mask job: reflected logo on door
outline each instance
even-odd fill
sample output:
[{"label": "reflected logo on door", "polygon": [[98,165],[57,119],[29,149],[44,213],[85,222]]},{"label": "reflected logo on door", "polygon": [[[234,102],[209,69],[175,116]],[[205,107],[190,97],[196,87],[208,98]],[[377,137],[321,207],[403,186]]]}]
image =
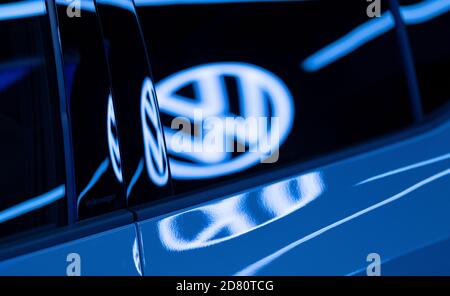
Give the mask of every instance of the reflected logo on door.
[{"label": "reflected logo on door", "polygon": [[[173,119],[172,123],[181,118],[195,127],[193,137],[189,134],[187,146],[194,147],[191,151],[177,149],[176,145],[171,145],[179,135],[180,131],[176,130],[176,126],[164,128],[170,160],[171,174],[176,179],[206,179],[224,176],[244,170],[253,166],[262,161],[265,157],[259,149],[254,149],[255,143],[265,142],[260,137],[263,133],[265,139],[276,139],[275,143],[271,140],[270,147],[264,151],[273,151],[278,149],[288,136],[293,125],[294,115],[293,99],[288,89],[280,78],[265,69],[255,65],[239,62],[222,62],[201,65],[181,71],[162,80],[156,86],[156,90],[161,112]],[[205,125],[196,119],[199,110],[204,118],[219,118],[225,121],[230,118],[243,119],[236,122],[232,130],[224,129],[223,137],[228,144],[232,138],[232,145],[249,148],[242,153],[234,153],[234,149],[211,149],[207,150],[209,138],[207,134],[203,132]],[[255,118],[276,118],[276,124],[269,124],[266,131],[257,135],[247,128],[246,121]]]},{"label": "reflected logo on door", "polygon": [[183,251],[208,247],[226,242],[261,228],[295,212],[314,201],[327,189],[321,172],[317,171],[302,175],[294,179],[277,183],[255,190],[227,198],[221,199],[168,216],[158,222],[158,230],[161,243],[168,251]]}]

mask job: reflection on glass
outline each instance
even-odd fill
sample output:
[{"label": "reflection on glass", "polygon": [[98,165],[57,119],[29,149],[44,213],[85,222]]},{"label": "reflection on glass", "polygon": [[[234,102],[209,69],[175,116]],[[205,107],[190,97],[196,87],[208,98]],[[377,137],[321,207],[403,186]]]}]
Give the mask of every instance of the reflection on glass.
[{"label": "reflection on glass", "polygon": [[85,0],[80,3],[82,11],[80,17],[71,17],[67,12],[73,2],[61,1],[57,3],[58,18],[64,65],[64,69],[67,99],[69,104],[73,147],[78,216],[82,219],[94,216],[123,207],[125,203],[125,191],[122,181],[121,153],[119,139],[114,98],[111,92],[111,85],[109,77],[109,71],[105,54],[102,35],[93,0]]},{"label": "reflection on glass", "polygon": [[129,206],[165,197],[171,195],[170,170],[165,149],[165,144],[160,120],[157,100],[152,81],[147,53],[142,37],[141,30],[134,9],[133,1],[129,0],[114,1],[106,0],[96,0],[97,8],[104,39],[105,50],[110,70],[112,95],[114,102],[115,119],[119,136],[121,163],[121,173],[126,190],[126,199]]},{"label": "reflection on glass", "polygon": [[148,176],[153,183],[159,187],[164,186],[168,183],[169,175],[169,169],[168,165],[163,132],[159,116],[159,112],[156,101],[155,91],[151,79],[147,77],[144,80],[141,95],[141,117],[146,165]]},{"label": "reflection on glass", "polygon": [[[410,106],[408,88],[395,30],[384,0],[381,6],[382,18],[369,19],[365,1],[349,0],[343,5],[337,1],[213,1],[214,5],[205,1],[152,1],[140,0],[135,2],[152,63],[156,89],[161,108],[161,116],[166,134],[175,191],[179,193],[202,189],[239,180],[245,177],[257,178],[259,174],[269,174],[274,169],[315,159],[407,127],[413,122]],[[279,117],[279,156],[275,162],[261,162],[257,153],[241,153],[238,149],[243,146],[246,152],[251,149],[251,141],[241,141],[239,133],[226,135],[234,138],[236,148],[233,152],[215,153],[196,151],[201,134],[200,124],[193,124],[196,109],[201,109],[204,119],[212,115],[223,119],[250,116],[274,118]],[[193,127],[189,136],[193,152],[176,151],[171,144],[178,131],[171,127],[175,117],[186,117]],[[416,11],[404,6],[409,22],[419,22],[445,11],[428,1],[426,6],[416,6]],[[301,67],[304,60],[309,61],[310,70]],[[427,16],[419,17],[424,11]]]},{"label": "reflection on glass", "polygon": [[408,36],[416,71],[422,98],[422,104],[425,114],[430,116],[441,111],[438,110],[448,110],[450,102],[450,39],[447,37],[450,36],[450,0],[399,0],[400,4],[403,5],[402,17],[407,25]]},{"label": "reflection on glass", "polygon": [[[312,72],[317,71],[342,58],[356,50],[360,47],[394,28],[395,24],[391,12],[386,12],[379,18],[372,19],[354,28],[347,34],[337,40],[322,48],[307,58],[302,63],[303,70]],[[450,0],[424,0],[422,2],[410,5],[405,5],[400,8],[401,14],[406,25],[415,25],[427,22],[450,11]]]},{"label": "reflection on glass", "polygon": [[62,125],[52,43],[49,22],[44,0],[33,1],[3,1],[0,5],[0,152],[0,237],[31,229],[37,230],[51,228],[66,223],[65,178]]}]

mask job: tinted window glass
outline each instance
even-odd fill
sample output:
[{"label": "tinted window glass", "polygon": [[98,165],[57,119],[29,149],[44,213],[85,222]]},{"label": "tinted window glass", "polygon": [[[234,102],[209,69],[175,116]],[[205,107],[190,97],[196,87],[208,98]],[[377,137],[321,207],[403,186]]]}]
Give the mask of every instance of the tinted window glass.
[{"label": "tinted window glass", "polygon": [[424,109],[425,113],[430,113],[443,106],[450,101],[450,1],[434,0],[402,0],[400,2],[403,19],[407,29],[414,58]]},{"label": "tinted window glass", "polygon": [[116,101],[116,117],[121,138],[123,176],[126,189],[126,195],[129,205],[157,199],[170,195],[171,191],[169,165],[167,160],[164,139],[159,116],[159,112],[150,71],[146,49],[144,44],[132,1],[128,0],[114,1],[103,0],[97,2],[97,8],[105,41],[104,41],[111,74],[112,94]]},{"label": "tinted window glass", "polygon": [[69,103],[72,128],[72,138],[74,154],[77,200],[80,219],[116,209],[124,205],[125,199],[122,183],[122,169],[114,99],[111,94],[108,69],[104,49],[102,36],[93,1],[82,1],[78,16],[71,12],[72,8],[63,2],[58,3],[58,17],[64,62],[64,67],[67,99]]},{"label": "tinted window glass", "polygon": [[[271,170],[275,167],[311,159],[385,134],[406,127],[412,121],[407,86],[392,17],[384,14],[388,6],[382,1],[380,18],[369,18],[367,14],[368,1],[276,1],[247,1],[217,4],[190,4],[186,1],[157,1],[135,0],[151,59],[163,121],[175,188],[181,191],[206,186],[232,178],[235,174],[248,175]],[[253,135],[261,132],[257,139],[245,138],[240,130],[246,126],[238,122],[235,130],[225,128],[222,133],[226,143],[217,145],[210,138],[211,124],[203,120],[203,134],[199,133],[202,117],[214,116],[222,119],[239,117],[263,119],[256,130],[249,129]],[[180,116],[192,126],[184,131],[189,135],[180,145],[180,124],[173,124],[175,118]],[[245,152],[239,152],[239,147],[245,147]],[[263,142],[272,142],[270,147]]]},{"label": "tinted window glass", "polygon": [[66,218],[64,156],[59,101],[57,89],[53,51],[51,45],[49,25],[45,1],[3,1],[0,5],[0,134],[1,141],[0,150],[0,237],[32,228],[39,229],[50,228],[64,223]]}]

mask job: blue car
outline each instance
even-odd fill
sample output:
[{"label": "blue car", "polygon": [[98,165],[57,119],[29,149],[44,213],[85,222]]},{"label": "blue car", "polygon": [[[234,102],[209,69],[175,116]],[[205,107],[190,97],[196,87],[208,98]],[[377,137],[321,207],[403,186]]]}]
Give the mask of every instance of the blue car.
[{"label": "blue car", "polygon": [[273,276],[278,275],[450,275],[450,37],[450,0],[351,0],[345,1],[200,0],[4,0],[0,7],[0,275],[128,275],[199,275]]}]

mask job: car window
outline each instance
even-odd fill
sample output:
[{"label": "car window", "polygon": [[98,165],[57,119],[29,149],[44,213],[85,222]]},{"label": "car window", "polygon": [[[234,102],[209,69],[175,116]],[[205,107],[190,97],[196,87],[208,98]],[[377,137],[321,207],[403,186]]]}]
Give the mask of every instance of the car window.
[{"label": "car window", "polygon": [[402,14],[409,38],[410,43],[420,88],[423,106],[425,113],[430,115],[434,113],[439,112],[439,108],[443,107],[450,102],[450,39],[446,36],[450,36],[450,3],[446,1],[433,0],[429,1],[419,0],[410,1],[400,0]]},{"label": "car window", "polygon": [[19,233],[32,228],[37,230],[55,227],[66,222],[65,179],[64,153],[59,98],[57,91],[54,56],[50,36],[49,21],[44,1],[3,1],[0,5],[0,134],[1,141],[0,150],[0,186],[1,190],[0,203],[0,237]]},{"label": "car window", "polygon": [[232,1],[220,1],[216,4],[178,1],[154,1],[135,0],[154,73],[175,188],[181,192],[215,185],[223,181],[233,181],[243,177],[268,172],[274,169],[311,160],[400,130],[409,126],[414,121],[409,106],[409,93],[392,16],[387,11],[386,1],[381,1],[380,18],[368,14],[367,1],[346,1],[345,6],[339,1]]}]

